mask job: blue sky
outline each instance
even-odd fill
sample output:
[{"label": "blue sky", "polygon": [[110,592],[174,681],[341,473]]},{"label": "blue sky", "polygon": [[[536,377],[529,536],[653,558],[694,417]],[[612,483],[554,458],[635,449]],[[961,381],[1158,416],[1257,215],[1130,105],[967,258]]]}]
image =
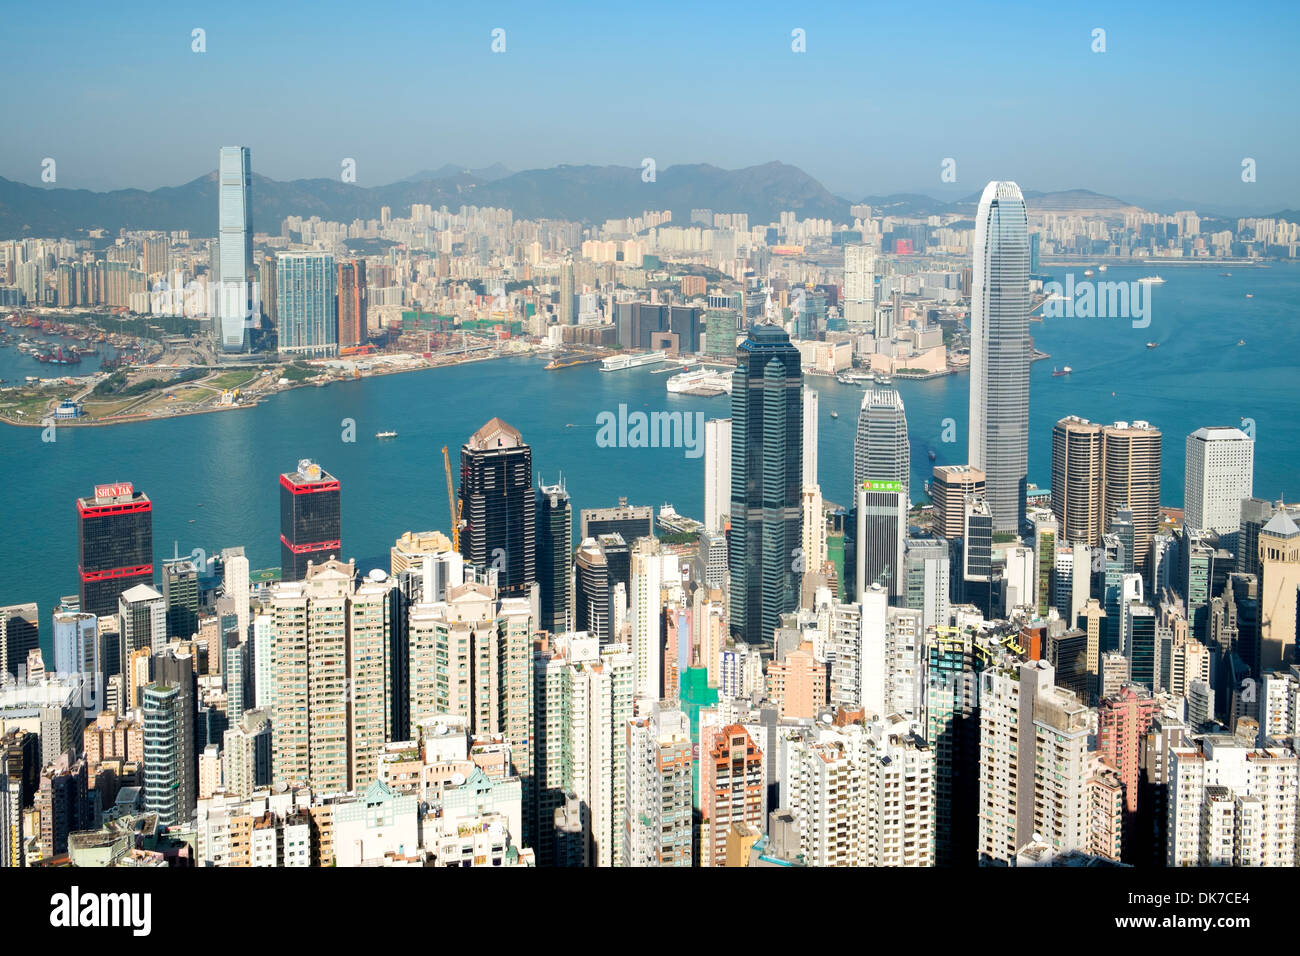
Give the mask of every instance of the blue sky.
[{"label": "blue sky", "polygon": [[[220,144],[249,144],[256,172],[278,179],[338,175],[342,158],[355,158],[359,184],[376,186],[443,163],[534,168],[566,163],[707,162],[730,168],[777,160],[798,165],[843,196],[913,191],[966,195],[993,177],[1015,179],[1028,189],[1086,188],[1137,199],[1186,198],[1224,207],[1261,210],[1300,206],[1300,134],[1293,74],[1300,42],[1300,5],[1287,3],[983,4],[856,3],[852,4],[500,3],[482,5],[326,2],[310,4],[12,4],[5,7],[6,131],[0,139],[0,176],[37,183],[43,157],[56,158],[59,186],[97,189],[177,185],[214,168]],[[940,183],[941,161],[956,159],[957,184]],[[1241,183],[1242,158],[1257,160],[1257,182]],[[205,29],[207,53],[191,53],[191,30]],[[491,30],[506,30],[506,53],[491,53]],[[794,28],[806,30],[806,53],[790,51]],[[1106,53],[1092,53],[1092,30],[1106,30]]]}]

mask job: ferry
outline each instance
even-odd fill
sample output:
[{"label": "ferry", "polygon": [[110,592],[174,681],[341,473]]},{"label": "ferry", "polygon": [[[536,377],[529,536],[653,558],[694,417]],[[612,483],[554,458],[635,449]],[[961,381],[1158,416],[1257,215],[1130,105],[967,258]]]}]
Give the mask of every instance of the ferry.
[{"label": "ferry", "polygon": [[1166,280],[1157,275],[1154,275],[1141,278],[1137,281],[1142,284],[1163,284]]},{"label": "ferry", "polygon": [[667,357],[665,351],[656,351],[637,355],[620,355],[607,358],[603,360],[601,370],[606,372],[622,370],[662,363]]},{"label": "ferry", "polygon": [[868,385],[876,381],[876,377],[872,372],[857,371],[849,370],[837,374],[836,379],[840,384],[849,385]]},{"label": "ferry", "polygon": [[397,437],[397,431],[386,430],[376,433],[376,439],[391,439]]},{"label": "ferry", "polygon": [[716,372],[704,369],[694,371],[684,372],[669,378],[666,384],[667,391],[676,394],[688,393],[710,397],[732,393],[732,371]]},{"label": "ferry", "polygon": [[1154,349],[1158,347],[1159,343],[1154,341],[1150,341],[1146,343],[1146,348],[1150,350],[1150,349]]},{"label": "ferry", "polygon": [[891,376],[884,374],[876,375],[876,384],[887,387],[893,385],[894,381]]},{"label": "ferry", "polygon": [[1067,376],[1072,372],[1072,368],[1069,366],[1065,366],[1060,369],[1054,369],[1052,375],[1055,377]]}]

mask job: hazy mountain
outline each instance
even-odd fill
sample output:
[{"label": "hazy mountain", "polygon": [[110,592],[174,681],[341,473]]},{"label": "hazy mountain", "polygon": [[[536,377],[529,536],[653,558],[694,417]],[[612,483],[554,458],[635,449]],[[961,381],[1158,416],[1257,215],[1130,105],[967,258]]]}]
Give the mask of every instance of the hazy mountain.
[{"label": "hazy mountain", "polygon": [[[456,208],[462,204],[507,207],[523,218],[554,218],[600,222],[608,218],[638,215],[645,210],[671,208],[676,221],[687,222],[691,208],[749,212],[752,222],[774,221],[782,210],[795,210],[800,216],[846,220],[849,206],[797,167],[775,162],[737,170],[725,170],[707,165],[681,165],[658,170],[654,182],[643,182],[641,167],[564,166],[513,173],[490,180],[483,176],[505,171],[499,166],[477,171],[433,170],[427,179],[408,180],[377,187],[364,187],[331,179],[277,181],[253,175],[253,214],[255,230],[275,232],[284,217],[294,215],[344,221],[378,218],[381,206],[388,205],[398,217],[407,215],[412,202]],[[106,192],[36,187],[0,178],[0,237],[74,235],[93,229],[185,229],[201,237],[216,233],[216,171],[182,185],[149,191],[121,190]]]},{"label": "hazy mountain", "polygon": [[512,175],[513,171],[500,163],[496,163],[491,166],[475,169],[448,164],[433,170],[424,170],[404,178],[401,182],[417,182],[452,179],[481,182],[492,182]]},{"label": "hazy mountain", "polygon": [[[839,224],[850,221],[850,201],[835,195],[801,169],[778,161],[741,169],[726,170],[702,163],[659,168],[653,182],[645,182],[640,167],[569,165],[514,172],[499,164],[475,170],[446,165],[385,186],[365,187],[330,179],[278,181],[253,174],[253,226],[260,232],[277,232],[282,218],[293,215],[347,222],[357,219],[378,219],[381,206],[389,206],[395,216],[407,216],[412,202],[455,209],[462,205],[509,207],[521,218],[552,218],[601,223],[607,219],[638,215],[646,210],[672,209],[674,223],[688,224],[691,209],[707,208],[717,212],[747,212],[753,225],[775,221],[783,210],[793,210],[801,217],[828,218]],[[181,185],[151,190],[128,189],[103,192],[33,186],[0,178],[0,238],[31,236],[79,236],[93,229],[106,229],[110,235],[121,229],[189,230],[195,236],[213,236],[216,231],[216,171]],[[863,197],[876,214],[910,217],[946,214],[973,217],[980,193],[945,200],[917,192]],[[1139,205],[1083,189],[1051,192],[1024,192],[1031,212],[1118,215]],[[1166,201],[1169,211],[1199,207],[1194,202]],[[1296,219],[1294,210],[1272,215]]]}]

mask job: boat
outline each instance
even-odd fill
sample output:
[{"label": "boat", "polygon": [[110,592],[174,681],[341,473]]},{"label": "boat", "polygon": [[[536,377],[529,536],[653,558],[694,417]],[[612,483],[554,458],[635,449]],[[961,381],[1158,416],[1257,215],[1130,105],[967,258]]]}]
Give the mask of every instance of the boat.
[{"label": "boat", "polygon": [[1150,341],[1146,343],[1146,348],[1150,350],[1150,349],[1154,349],[1158,347],[1159,343],[1154,341]]},{"label": "boat", "polygon": [[1097,271],[1102,273],[1106,272],[1108,267],[1104,264],[1098,265]]},{"label": "boat", "polygon": [[892,386],[894,383],[892,376],[881,374],[876,376],[876,384],[883,386]]},{"label": "boat", "polygon": [[929,460],[932,462],[936,461],[937,455],[935,451],[932,450],[928,452]]},{"label": "boat", "polygon": [[704,369],[680,373],[669,378],[666,384],[667,391],[676,394],[690,394],[711,397],[730,393],[732,388],[732,371],[717,372]]},{"label": "boat", "polygon": [[1231,277],[1233,273],[1229,272],[1224,272],[1219,274],[1221,278],[1222,277]]},{"label": "boat", "polygon": [[1157,275],[1153,275],[1138,279],[1137,281],[1141,284],[1163,284],[1166,280]]},{"label": "boat", "polygon": [[837,411],[832,410],[830,413],[830,418],[834,419],[838,418],[838,414]]},{"label": "boat", "polygon": [[665,351],[655,351],[637,355],[622,355],[614,356],[604,359],[601,366],[601,371],[616,371],[662,363],[667,356]]},{"label": "boat", "polygon": [[1065,366],[1060,369],[1054,369],[1052,375],[1055,377],[1067,376],[1072,372],[1072,368],[1069,366]]},{"label": "boat", "polygon": [[1248,293],[1244,296],[1248,299],[1254,298],[1252,293]]},{"label": "boat", "polygon": [[849,385],[867,385],[876,381],[876,377],[872,372],[848,370],[837,374],[836,379],[840,384]]},{"label": "boat", "polygon": [[1244,339],[1240,339],[1237,344],[1238,347],[1243,346],[1246,344]]},{"label": "boat", "polygon": [[1090,277],[1094,275],[1094,271],[1090,269],[1086,269],[1083,273],[1085,277]]},{"label": "boat", "polygon": [[397,431],[387,430],[378,432],[375,437],[380,440],[387,439],[391,439],[397,437]]}]

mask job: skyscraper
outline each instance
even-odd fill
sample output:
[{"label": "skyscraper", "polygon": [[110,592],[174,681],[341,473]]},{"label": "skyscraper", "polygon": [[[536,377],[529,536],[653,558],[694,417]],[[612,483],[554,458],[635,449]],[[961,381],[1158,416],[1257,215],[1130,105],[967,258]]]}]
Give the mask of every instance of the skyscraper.
[{"label": "skyscraper", "polygon": [[965,500],[969,496],[985,497],[986,483],[984,473],[968,465],[937,465],[933,467],[930,492],[934,508],[934,530],[950,541],[964,536]]},{"label": "skyscraper", "polygon": [[755,324],[737,350],[737,367],[732,381],[732,469],[731,504],[732,531],[730,541],[731,605],[729,618],[733,634],[751,644],[771,641],[781,615],[797,607],[800,576],[794,571],[794,558],[801,543],[802,411],[800,354],[781,327]]},{"label": "skyscraper", "polygon": [[819,393],[814,389],[805,385],[803,392],[803,470],[802,483],[804,488],[810,488],[819,485],[818,476],[818,419]]},{"label": "skyscraper", "polygon": [[1144,569],[1152,540],[1159,526],[1161,459],[1161,432],[1145,421],[1115,423],[1102,429],[1103,479],[1103,527],[1109,528],[1118,510],[1127,505],[1132,513],[1134,542],[1133,551],[1135,568]]},{"label": "skyscraper", "polygon": [[79,539],[80,610],[99,616],[116,614],[119,595],[138,584],[151,584],[153,579],[152,522],[152,505],[147,495],[135,491],[130,483],[96,485],[93,497],[78,499]]},{"label": "skyscraper", "polygon": [[466,523],[461,535],[461,551],[463,556],[481,570],[496,568],[499,574],[498,585],[503,595],[525,595],[536,580],[535,517],[536,502],[532,482],[532,455],[520,432],[498,418],[492,418],[462,445],[459,494],[463,519]]},{"label": "skyscraper", "polygon": [[562,480],[557,484],[541,486],[537,492],[537,575],[539,587],[539,628],[557,633],[569,627],[570,603],[570,576],[573,552],[572,543],[572,505]]},{"label": "skyscraper", "polygon": [[853,457],[853,503],[864,481],[885,481],[901,483],[906,504],[910,490],[910,450],[905,409],[900,394],[894,389],[869,389],[864,392],[858,418]]},{"label": "skyscraper", "polygon": [[336,356],[338,349],[338,333],[335,260],[330,253],[314,252],[283,252],[278,255],[276,276],[278,348],[280,353],[313,357]]},{"label": "skyscraper", "polygon": [[341,549],[341,491],[339,481],[310,459],[299,460],[297,471],[280,475],[281,572],[283,581],[295,581],[304,579],[308,563],[337,555]]},{"label": "skyscraper", "polygon": [[1240,527],[1243,500],[1252,497],[1254,441],[1239,429],[1231,427],[1202,427],[1190,434],[1186,440],[1184,498],[1186,524],[1197,529],[1235,537]]},{"label": "skyscraper", "polygon": [[904,542],[907,532],[907,497],[904,483],[896,480],[864,480],[858,490],[856,501],[856,559],[855,592],[859,600],[866,589],[877,583],[894,598],[904,594],[906,582],[903,570]]},{"label": "skyscraper", "polygon": [[1259,638],[1255,670],[1258,675],[1281,669],[1295,662],[1295,647],[1297,635],[1297,592],[1300,588],[1300,528],[1286,511],[1278,511],[1258,532],[1259,595]]},{"label": "skyscraper", "polygon": [[859,244],[844,246],[844,317],[847,328],[854,332],[874,332],[874,253],[870,247]]},{"label": "skyscraper", "polygon": [[253,261],[250,152],[248,148],[235,146],[220,148],[218,178],[218,316],[222,349],[227,352],[241,352],[247,344],[246,321],[250,316],[260,318],[260,305],[253,293],[255,286],[255,269]]},{"label": "skyscraper", "polygon": [[626,822],[623,828],[623,857],[625,865],[687,867],[692,866],[692,745],[689,718],[678,709],[656,709],[651,715],[630,719],[626,725]]},{"label": "skyscraper", "polygon": [[1028,322],[1029,298],[1029,250],[1026,209],[1021,190],[1014,182],[989,182],[981,197],[976,217],[971,302],[971,328],[969,462],[987,475],[987,498],[997,532],[1018,532],[1024,516],[1027,469],[1030,344]]},{"label": "skyscraper", "polygon": [[365,261],[359,259],[349,262],[338,263],[336,284],[337,294],[338,342],[339,348],[352,347],[365,344],[367,337],[367,289]]},{"label": "skyscraper", "polygon": [[712,532],[721,532],[723,528],[722,516],[729,510],[731,489],[731,419],[710,419],[705,422],[705,492],[704,521],[705,529]]},{"label": "skyscraper", "polygon": [[1058,421],[1053,429],[1052,452],[1051,505],[1063,539],[1068,542],[1080,541],[1089,545],[1098,545],[1102,531],[1102,426],[1071,415]]}]

